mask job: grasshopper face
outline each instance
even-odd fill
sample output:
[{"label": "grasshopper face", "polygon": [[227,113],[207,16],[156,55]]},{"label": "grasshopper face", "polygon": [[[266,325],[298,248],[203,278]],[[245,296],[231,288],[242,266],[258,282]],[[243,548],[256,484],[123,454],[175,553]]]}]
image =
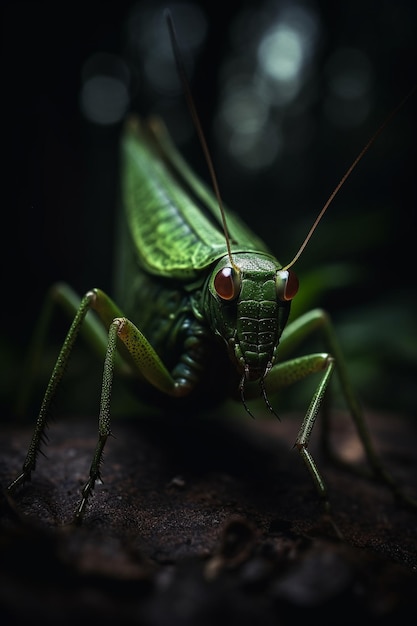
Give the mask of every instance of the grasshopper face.
[{"label": "grasshopper face", "polygon": [[214,333],[223,339],[227,346],[230,357],[246,381],[263,380],[276,360],[276,353],[281,335],[289,316],[291,300],[295,295],[298,287],[298,282],[293,272],[282,270],[282,266],[274,257],[259,253],[235,253],[233,257],[233,265],[227,255],[219,260],[211,275],[208,283],[209,313],[209,323]]}]

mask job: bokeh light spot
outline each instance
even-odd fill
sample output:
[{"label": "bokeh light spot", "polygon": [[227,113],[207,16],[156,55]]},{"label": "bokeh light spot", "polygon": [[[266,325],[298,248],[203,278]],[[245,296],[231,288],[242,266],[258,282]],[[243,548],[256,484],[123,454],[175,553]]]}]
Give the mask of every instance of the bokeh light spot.
[{"label": "bokeh light spot", "polygon": [[129,105],[129,72],[123,61],[117,56],[105,53],[97,53],[87,60],[82,71],[82,85],[79,99],[82,113],[91,122],[102,125],[111,125],[120,122],[125,115]]}]

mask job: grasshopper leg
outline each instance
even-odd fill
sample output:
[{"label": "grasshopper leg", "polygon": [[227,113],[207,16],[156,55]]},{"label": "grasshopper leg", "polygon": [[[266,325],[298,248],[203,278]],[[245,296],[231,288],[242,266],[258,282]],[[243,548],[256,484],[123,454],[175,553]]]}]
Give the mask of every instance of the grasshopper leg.
[{"label": "grasshopper leg", "polygon": [[[90,290],[82,299],[63,344],[54,367],[46,389],[38,416],[33,434],[23,466],[21,474],[9,484],[8,489],[9,493],[25,482],[30,480],[32,472],[36,467],[37,458],[41,447],[42,442],[46,439],[45,432],[48,422],[50,407],[56,392],[58,386],[63,376],[74,344],[87,313],[91,308],[94,297],[94,293]],[[58,294],[59,290],[57,287],[53,295]]]},{"label": "grasshopper leg", "polygon": [[[82,496],[75,512],[75,522],[81,521],[88,499],[100,477],[100,469],[104,448],[108,437],[111,433],[110,424],[110,405],[112,385],[115,367],[120,371],[132,373],[132,366],[152,384],[166,394],[176,397],[186,395],[192,386],[192,381],[182,378],[178,380],[173,378],[145,337],[131,321],[121,315],[121,311],[105,293],[98,289],[91,290],[80,300],[67,285],[59,284],[52,288],[45,306],[45,314],[42,318],[38,335],[29,360],[30,369],[33,370],[54,301],[59,304],[69,313],[73,313],[74,317],[57,359],[47,386],[21,473],[8,485],[7,490],[11,493],[28,480],[35,469],[38,455],[46,438],[45,433],[50,413],[50,408],[60,382],[63,376],[75,342],[81,330],[98,354],[105,354],[99,417],[98,439],[90,468],[89,477],[82,489]],[[126,362],[117,351],[118,340],[124,343],[131,358],[131,363]],[[98,314],[99,320],[85,316],[92,309]],[[101,334],[101,325],[109,329],[107,337]]]},{"label": "grasshopper leg", "polygon": [[[322,355],[323,362],[321,367],[319,361],[314,362],[314,355],[300,357],[291,361],[285,361],[273,367],[265,382],[266,389],[271,393],[279,388],[300,380],[310,373],[317,372],[324,367],[325,371],[304,419],[295,444],[299,450],[311,473],[320,495],[323,491],[320,483],[321,479],[317,476],[314,461],[308,457],[306,449],[311,431],[314,425],[317,413],[322,404],[324,393],[333,370],[338,377],[343,395],[347,406],[366,454],[369,465],[375,477],[385,483],[398,501],[403,505],[414,510],[417,508],[417,501],[405,493],[386,469],[374,448],[361,406],[354,394],[341,348],[329,316],[322,309],[316,309],[305,314],[287,326],[283,334],[281,342],[281,356],[285,356],[293,351],[306,337],[314,332],[321,331],[323,335],[325,346],[329,351],[329,355]],[[359,472],[360,470],[343,461],[336,453],[331,451],[328,439],[328,429],[323,429],[324,447],[331,455],[333,461],[340,465]],[[326,369],[326,359],[334,364]]]},{"label": "grasshopper leg", "polygon": [[[126,347],[138,371],[154,386],[164,393],[176,397],[185,396],[190,390],[190,384],[185,380],[178,381],[173,378],[155,351],[141,332],[131,321],[124,317],[116,317],[111,323],[109,328],[108,339],[102,382],[99,419],[99,436],[89,472],[89,477],[82,489],[80,501],[76,509],[74,519],[77,524],[81,521],[86,508],[88,499],[94,489],[96,482],[101,481],[100,470],[104,448],[108,437],[111,433],[110,420],[110,406],[117,341],[121,340]],[[101,316],[104,310],[108,312],[111,301],[102,291],[94,290],[95,297],[92,302],[92,306]]]}]

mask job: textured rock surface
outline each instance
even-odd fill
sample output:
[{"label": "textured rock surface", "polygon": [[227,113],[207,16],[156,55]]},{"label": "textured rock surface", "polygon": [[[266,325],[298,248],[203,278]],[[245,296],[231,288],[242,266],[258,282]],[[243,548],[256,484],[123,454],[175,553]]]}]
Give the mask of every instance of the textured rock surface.
[{"label": "textured rock surface", "polygon": [[[322,624],[347,624],[360,617],[370,624],[385,624],[394,619],[409,624],[417,590],[417,515],[398,506],[385,486],[334,467],[313,450],[328,485],[334,513],[332,518],[345,539],[338,539],[331,524],[322,518],[312,482],[292,446],[299,424],[298,418],[229,420],[222,414],[215,419],[184,422],[176,418],[114,421],[114,437],[108,440],[103,467],[103,485],[97,486],[81,527],[70,524],[81,486],[85,480],[96,438],[95,418],[57,420],[49,430],[50,441],[29,484],[20,489],[12,499],[3,497],[1,511],[1,570],[0,599],[7,625],[37,618],[45,623],[74,624],[74,620],[97,620],[103,624],[206,625],[222,620],[243,624],[292,624],[298,619],[320,619]],[[406,419],[373,415],[369,419],[373,437],[388,467],[411,494],[417,495],[416,431]],[[19,471],[30,435],[30,429],[7,429],[2,431],[1,480],[4,487]],[[335,430],[336,443],[351,457],[360,454],[346,419],[341,415]]]}]

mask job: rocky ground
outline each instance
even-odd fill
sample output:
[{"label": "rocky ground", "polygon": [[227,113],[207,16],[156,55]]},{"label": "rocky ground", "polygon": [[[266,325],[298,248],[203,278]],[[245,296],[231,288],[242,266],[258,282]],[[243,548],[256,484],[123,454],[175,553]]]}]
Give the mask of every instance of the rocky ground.
[{"label": "rocky ground", "polygon": [[[221,623],[276,625],[319,619],[321,624],[349,624],[360,618],[370,624],[411,623],[417,589],[417,513],[399,506],[385,486],[335,467],[320,456],[315,436],[311,446],[328,485],[333,511],[332,521],[323,518],[312,482],[293,446],[300,418],[270,419],[231,419],[223,415],[184,423],[178,419],[119,420],[113,424],[114,437],[108,440],[103,467],[103,484],[97,487],[81,527],[70,524],[80,489],[87,475],[96,436],[95,418],[55,420],[48,432],[50,440],[31,480],[10,499],[3,493],[0,515],[1,534],[0,595],[4,626],[36,619],[45,624],[73,624],[80,620],[124,624],[199,626]],[[377,447],[391,471],[411,496],[417,496],[417,430],[411,421],[394,415],[369,415],[368,420]],[[4,487],[19,472],[31,433],[29,428],[7,427],[1,433],[0,479]],[[334,440],[345,455],[358,459],[362,454],[345,416],[338,417]]]}]

